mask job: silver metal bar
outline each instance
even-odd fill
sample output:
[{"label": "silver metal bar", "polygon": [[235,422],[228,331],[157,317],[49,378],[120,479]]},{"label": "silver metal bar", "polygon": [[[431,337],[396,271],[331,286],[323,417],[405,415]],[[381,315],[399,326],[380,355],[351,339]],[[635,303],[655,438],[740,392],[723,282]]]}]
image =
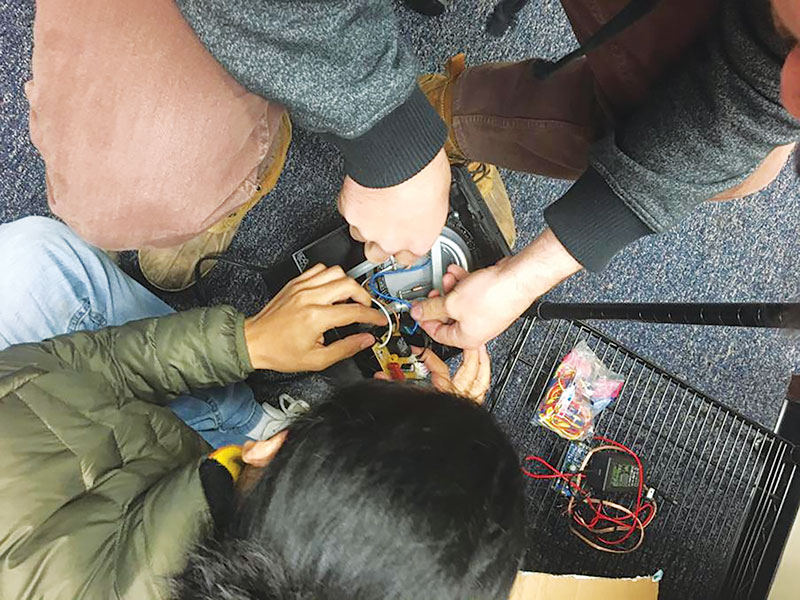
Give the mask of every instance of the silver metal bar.
[{"label": "silver metal bar", "polygon": [[[702,506],[706,504],[709,492],[712,488],[708,479],[708,470],[712,463],[711,459],[715,453],[726,422],[729,415],[728,413],[723,413],[720,425],[716,427],[716,421],[721,411],[717,411],[714,418],[715,420],[711,428],[716,428],[717,432],[709,455],[709,459],[706,461],[698,482],[706,482],[706,485],[700,485],[699,487],[704,490],[701,494],[695,494],[694,499],[691,504],[691,509],[688,511],[687,518],[682,521],[679,536],[682,536],[686,530],[687,526],[694,525],[695,518],[690,516],[692,513],[697,514],[695,509],[698,505]],[[692,483],[694,481],[697,469],[703,461],[702,458],[709,441],[709,436],[707,436],[705,444],[698,461],[696,463],[695,471],[692,476]],[[692,531],[690,526],[689,533]]]},{"label": "silver metal bar", "polygon": [[[745,585],[748,570],[745,566],[750,565],[750,571],[754,571],[754,567],[751,563],[751,559],[756,547],[756,540],[768,517],[766,508],[769,503],[770,496],[774,493],[773,489],[778,480],[775,465],[783,460],[786,450],[785,445],[781,444],[780,450],[776,451],[772,461],[772,467],[769,472],[766,486],[757,497],[754,513],[758,516],[755,522],[751,523],[745,539],[740,547],[747,550],[739,555],[741,559],[738,563],[742,566],[737,571],[739,575],[737,588],[741,590],[744,583]],[[765,459],[765,466],[775,444],[776,439],[772,438],[770,448]],[[757,488],[753,491],[758,494],[759,490]],[[763,478],[759,476],[759,482]]]},{"label": "silver metal bar", "polygon": [[432,287],[440,292],[439,293],[444,295],[443,280],[443,275],[444,273],[442,259],[442,247],[441,236],[434,243],[430,252],[432,272]]},{"label": "silver metal bar", "polygon": [[[658,433],[656,435],[656,442],[662,437],[663,429],[667,421],[667,417],[669,413],[674,407],[676,397],[681,388],[678,384],[675,384],[675,390],[671,399],[665,415],[661,422]],[[662,445],[662,449],[655,462],[651,462],[651,471],[656,472],[660,464],[660,458],[663,454],[664,449],[668,446],[666,443]],[[645,441],[649,441],[649,438]]]},{"label": "silver metal bar", "polygon": [[[718,532],[716,537],[712,543],[716,542],[720,536],[722,528],[718,528],[719,517],[725,513],[722,509],[717,511],[709,511],[707,515],[715,514],[709,530]],[[724,491],[721,496],[722,502],[724,502],[729,506],[733,505],[733,498],[730,489],[735,477],[729,476],[727,479],[727,484]],[[737,473],[741,458],[747,445],[744,443],[739,443],[739,452],[732,470],[733,473]],[[745,426],[745,420],[739,420],[740,425],[739,430],[734,438],[734,442],[738,441],[740,435]],[[707,530],[704,522],[702,530]],[[731,452],[728,459],[732,456]],[[726,471],[728,470],[726,463]]]},{"label": "silver metal bar", "polygon": [[[757,470],[757,481],[761,480],[769,456],[774,445],[774,438],[763,460],[759,460],[764,446],[762,445],[758,452],[757,459],[754,463],[754,470],[752,474]],[[744,559],[743,554],[741,551],[734,559],[732,566],[733,572],[740,574],[736,581],[737,588],[741,581],[742,570],[744,569]],[[745,539],[741,540],[742,547],[746,547],[750,540],[754,524],[752,522],[744,533]],[[749,498],[752,502],[756,502],[756,496],[758,492],[758,488],[752,487],[749,490]]]},{"label": "silver metal bar", "polygon": [[[696,449],[700,439],[700,435],[694,437],[695,443],[689,455],[693,455]],[[700,428],[701,432],[704,428],[709,416],[710,411],[706,410],[704,420]],[[697,421],[693,421],[687,439],[692,439],[692,435],[694,431],[694,427]],[[672,505],[667,508],[668,512],[665,516],[665,519],[672,516],[673,507]],[[693,394],[696,399],[700,402],[700,409],[704,408],[702,401],[696,394]],[[669,486],[671,487],[673,479],[674,473],[670,478]],[[680,506],[679,509],[679,513],[681,509]],[[678,468],[674,471],[677,472]]]}]

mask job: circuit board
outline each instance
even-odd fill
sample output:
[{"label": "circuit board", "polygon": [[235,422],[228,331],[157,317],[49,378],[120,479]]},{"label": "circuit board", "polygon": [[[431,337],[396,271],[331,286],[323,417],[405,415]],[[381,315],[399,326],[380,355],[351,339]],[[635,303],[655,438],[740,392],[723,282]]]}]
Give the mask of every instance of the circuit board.
[{"label": "circuit board", "polygon": [[394,380],[407,380],[414,381],[428,379],[428,369],[413,353],[403,337],[395,333],[386,347],[377,342],[372,348],[374,354],[383,372]]},{"label": "circuit board", "polygon": [[[581,466],[591,450],[591,446],[584,442],[570,442],[564,452],[558,467],[561,472],[566,473],[576,473],[580,470]],[[554,490],[568,498],[572,496],[572,490],[569,484],[562,479],[554,479],[552,486]]]}]

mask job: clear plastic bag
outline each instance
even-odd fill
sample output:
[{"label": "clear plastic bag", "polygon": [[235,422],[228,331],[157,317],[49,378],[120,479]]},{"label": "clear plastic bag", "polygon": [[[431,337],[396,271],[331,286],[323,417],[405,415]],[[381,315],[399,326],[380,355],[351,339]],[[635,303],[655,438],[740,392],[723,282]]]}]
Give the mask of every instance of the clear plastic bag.
[{"label": "clear plastic bag", "polygon": [[594,434],[594,423],[596,416],[619,396],[624,380],[620,375],[609,370],[587,345],[585,341],[580,341],[562,361],[549,384],[532,420],[536,423],[552,430],[562,437],[569,440],[590,440]]}]

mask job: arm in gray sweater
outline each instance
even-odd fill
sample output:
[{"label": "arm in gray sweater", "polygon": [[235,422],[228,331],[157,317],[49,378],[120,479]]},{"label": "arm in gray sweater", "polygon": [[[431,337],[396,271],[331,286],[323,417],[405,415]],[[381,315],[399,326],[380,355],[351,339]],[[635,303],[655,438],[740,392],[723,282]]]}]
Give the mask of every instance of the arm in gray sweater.
[{"label": "arm in gray sweater", "polygon": [[400,41],[390,0],[177,0],[184,16],[213,55],[237,81],[256,94],[285,105],[296,123],[307,129],[324,134],[341,149],[345,157],[348,174],[366,187],[387,187],[404,181],[422,169],[443,146],[447,132],[445,126],[416,85],[417,63]]},{"label": "arm in gray sweater", "polygon": [[616,252],[639,237],[670,228],[702,202],[744,181],[774,147],[800,140],[800,122],[786,111],[780,101],[780,72],[790,46],[775,32],[768,0],[726,0],[715,28],[703,39],[642,106],[611,135],[598,142],[591,152],[591,167],[568,192],[545,211],[546,220],[563,245],[588,270],[601,270]]}]

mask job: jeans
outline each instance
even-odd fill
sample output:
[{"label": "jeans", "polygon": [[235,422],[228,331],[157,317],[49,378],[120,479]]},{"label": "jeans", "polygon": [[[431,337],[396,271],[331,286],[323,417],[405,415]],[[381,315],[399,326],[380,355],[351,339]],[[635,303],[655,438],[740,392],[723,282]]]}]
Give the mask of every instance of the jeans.
[{"label": "jeans", "polygon": [[[92,331],[144,318],[163,316],[175,311],[124,273],[107,255],[78,238],[70,229],[57,221],[40,217],[30,217],[0,226],[0,350],[15,344],[41,341],[47,338],[83,330]],[[179,397],[169,405],[174,413],[197,432],[213,447],[244,442],[248,435],[261,421],[264,414],[251,389],[242,382],[224,387],[194,391],[189,395]]]}]

